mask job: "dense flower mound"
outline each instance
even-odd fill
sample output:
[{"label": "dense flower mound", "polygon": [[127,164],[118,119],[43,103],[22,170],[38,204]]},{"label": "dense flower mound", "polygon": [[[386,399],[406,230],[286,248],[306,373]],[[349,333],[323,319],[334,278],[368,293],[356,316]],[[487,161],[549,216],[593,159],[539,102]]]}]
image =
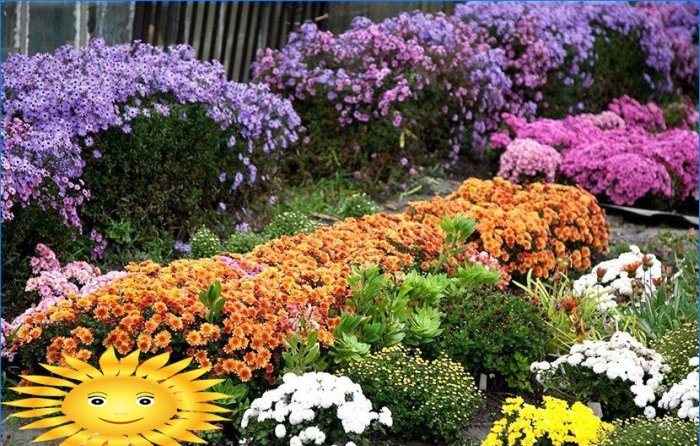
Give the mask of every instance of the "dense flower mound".
[{"label": "dense flower mound", "polygon": [[570,3],[570,2],[471,2],[456,6],[454,15],[474,27],[483,29],[490,34],[492,46],[502,48],[506,53],[504,69],[513,81],[512,93],[509,97],[513,113],[532,113],[538,105],[546,108],[552,105],[543,101],[543,88],[555,82],[565,88],[577,84],[588,90],[595,82],[605,82],[607,79],[596,79],[591,69],[596,58],[596,40],[608,40],[617,34],[637,39],[645,58],[643,75],[650,85],[662,91],[670,91],[673,85],[672,75],[684,79],[697,75],[697,52],[694,47],[697,34],[697,5],[669,3],[639,7],[623,2]]},{"label": "dense flower mound", "polygon": [[197,61],[195,50],[184,45],[163,50],[141,43],[107,46],[102,40],[96,39],[80,51],[71,46],[65,46],[50,54],[38,54],[34,56],[11,55],[2,66],[3,84],[2,88],[3,118],[2,125],[3,147],[2,160],[3,222],[13,219],[13,208],[35,202],[43,207],[56,209],[66,224],[81,227],[78,209],[89,193],[82,188],[80,179],[85,163],[84,153],[93,143],[93,135],[114,127],[121,128],[126,134],[131,131],[130,122],[140,116],[169,115],[171,104],[201,104],[206,108],[207,116],[219,124],[231,147],[240,151],[240,171],[227,172],[232,190],[244,182],[254,183],[261,177],[251,159],[257,153],[271,154],[281,150],[298,138],[295,129],[299,124],[299,119],[289,102],[270,92],[268,86],[228,82],[222,64]]},{"label": "dense flower mound", "polygon": [[445,215],[461,214],[477,219],[478,245],[502,263],[508,270],[524,274],[531,268],[536,277],[548,277],[554,270],[558,259],[566,259],[573,268],[578,270],[591,268],[591,254],[606,250],[608,230],[606,221],[594,197],[581,189],[562,185],[534,183],[523,187],[497,178],[493,180],[484,181],[473,179],[467,180],[458,190],[444,198],[439,197],[425,202],[411,203],[413,218],[425,222],[435,222]]},{"label": "dense flower mound", "polygon": [[529,139],[516,139],[508,144],[500,159],[500,167],[497,175],[507,180],[517,183],[525,182],[529,179],[536,179],[541,176],[546,182],[554,182],[561,162],[561,155],[554,148],[541,144],[536,141]]},{"label": "dense flower mound", "polygon": [[[654,103],[643,105],[626,96],[612,102],[610,111],[595,115],[586,114],[570,116],[560,120],[542,119],[530,122],[509,114],[505,115],[504,120],[510,130],[510,135],[503,132],[494,134],[490,141],[495,147],[512,146],[514,141],[532,140],[561,152],[560,176],[581,185],[593,194],[603,196],[615,204],[632,205],[644,198],[655,197],[670,198],[682,201],[691,196],[698,198],[698,134],[694,131],[679,129],[668,129],[661,110]],[[503,161],[502,170],[515,171],[513,156],[509,155]],[[524,170],[530,167],[527,158],[520,157],[517,169]],[[692,119],[697,123],[697,112],[693,110]]]},{"label": "dense flower mound", "polygon": [[[92,342],[113,345],[121,354],[137,348],[152,353],[168,349],[194,356],[201,365],[212,365],[215,374],[234,374],[247,381],[255,371],[264,371],[271,379],[273,367],[270,361],[273,352],[279,349],[290,325],[289,304],[312,309],[319,326],[319,339],[326,344],[332,343],[332,332],[338,321],[338,313],[350,291],[346,278],[351,275],[353,266],[379,265],[390,278],[414,266],[432,268],[444,247],[444,236],[438,223],[443,214],[464,214],[478,219],[479,236],[473,249],[481,248],[502,263],[495,267],[524,272],[527,264],[538,277],[548,276],[555,266],[555,258],[569,256],[577,269],[590,267],[590,254],[606,248],[607,232],[603,214],[592,196],[577,188],[534,184],[525,189],[502,180],[484,181],[469,179],[458,191],[444,199],[414,204],[413,212],[395,215],[377,214],[356,219],[350,218],[311,233],[275,239],[244,255],[227,255],[195,260],[179,260],[163,266],[148,262],[127,266],[128,274],[86,296],[71,294],[57,305],[26,319],[7,350],[27,356],[24,363],[33,364],[38,360],[61,363],[61,352],[85,355]],[[221,295],[227,299],[218,319],[207,318],[206,309],[197,296],[216,280],[221,281]],[[494,268],[493,257],[478,255],[474,259]]]},{"label": "dense flower mound", "polygon": [[[331,125],[356,128],[367,122],[366,133],[378,132],[375,138],[385,138],[383,128],[410,129],[413,135],[422,140],[421,148],[431,151],[440,150],[451,162],[457,159],[461,148],[471,141],[477,146],[483,146],[485,132],[496,124],[499,112],[505,105],[504,94],[510,87],[510,81],[501,70],[502,51],[490,47],[473,28],[449,15],[414,12],[376,23],[362,17],[355,18],[350,29],[336,36],[311,24],[303,24],[299,31],[291,35],[286,46],[280,50],[268,49],[260,52],[253,68],[254,79],[270,84],[272,89],[292,99],[310,130],[311,139],[320,139],[317,144],[329,144],[328,134],[317,134],[319,121],[332,117]],[[398,139],[389,141],[371,140],[364,143],[377,151],[395,150]],[[361,142],[353,139],[349,144]]]}]

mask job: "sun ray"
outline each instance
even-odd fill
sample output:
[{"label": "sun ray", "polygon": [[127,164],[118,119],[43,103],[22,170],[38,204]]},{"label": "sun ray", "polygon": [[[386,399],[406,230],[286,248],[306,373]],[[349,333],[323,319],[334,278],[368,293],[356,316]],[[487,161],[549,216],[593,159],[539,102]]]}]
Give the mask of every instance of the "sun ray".
[{"label": "sun ray", "polygon": [[138,365],[138,363],[140,352],[139,350],[135,350],[135,351],[120,360],[120,369],[119,376],[128,376],[133,375]]},{"label": "sun ray", "polygon": [[231,410],[226,409],[219,406],[214,405],[205,403],[195,403],[185,406],[178,406],[178,408],[182,407],[182,410],[186,411],[205,412],[223,413],[227,412],[231,412]]},{"label": "sun ray", "polygon": [[41,396],[56,397],[68,395],[65,391],[51,387],[25,386],[21,387],[10,387],[10,389],[18,393],[37,396]]},{"label": "sun ray", "polygon": [[100,367],[104,376],[118,376],[120,369],[119,365],[119,360],[117,359],[114,347],[110,346],[104,354],[100,357],[99,361]]},{"label": "sun ray", "polygon": [[105,446],[109,438],[109,437],[103,434],[95,434],[93,433],[85,444],[81,444],[80,446]]},{"label": "sun ray", "polygon": [[109,439],[108,444],[108,446],[130,446],[130,442],[126,436],[113,436]]},{"label": "sun ray", "polygon": [[168,362],[169,358],[169,353],[163,353],[147,360],[138,367],[135,373],[136,376],[141,377],[149,378],[150,374],[158,370],[164,366]]},{"label": "sun ray", "polygon": [[46,376],[36,375],[20,375],[21,378],[32,383],[41,384],[49,386],[64,387],[75,387],[76,384],[72,382],[58,378]]},{"label": "sun ray", "polygon": [[[194,421],[229,421],[229,419],[220,416],[215,414],[202,412],[187,412],[180,411],[178,414],[179,419],[183,419]],[[170,421],[177,421],[177,418]]]},{"label": "sun ray", "polygon": [[61,401],[59,400],[43,398],[28,398],[26,399],[22,399],[4,403],[2,403],[10,406],[21,407],[30,407],[35,408],[61,406]]},{"label": "sun ray", "polygon": [[[225,381],[224,379],[209,379],[205,380],[198,380],[189,382],[189,388],[193,391],[200,391],[205,390],[212,387]],[[177,383],[180,383],[179,379]]]},{"label": "sun ray", "polygon": [[76,370],[68,368],[58,366],[54,366],[43,364],[39,364],[44,368],[53,373],[62,377],[79,381],[83,382],[91,380],[90,376]]},{"label": "sun ray", "polygon": [[156,445],[161,446],[181,446],[181,444],[175,440],[167,436],[155,431],[151,431],[142,434],[145,438]]},{"label": "sun ray", "polygon": [[230,396],[226,394],[217,392],[196,392],[198,393],[193,393],[187,396],[192,397],[192,401],[199,403],[214,401],[229,398]]},{"label": "sun ray", "polygon": [[153,444],[149,441],[142,437],[137,435],[129,435],[127,436],[132,445],[133,446],[153,446]]},{"label": "sun ray", "polygon": [[158,431],[172,438],[176,438],[179,440],[192,443],[206,444],[207,442],[187,430],[187,428],[173,425],[167,425],[157,429]]},{"label": "sun ray", "polygon": [[90,437],[93,434],[85,430],[83,430],[66,439],[61,442],[59,446],[84,446]]},{"label": "sun ray", "polygon": [[159,381],[164,380],[171,377],[179,372],[183,370],[192,362],[192,357],[187,358],[160,369],[150,374],[147,378]]},{"label": "sun ray", "polygon": [[71,436],[81,431],[81,427],[76,423],[72,423],[66,425],[60,426],[52,429],[36,438],[33,442],[37,442],[53,440]]},{"label": "sun ray", "polygon": [[91,378],[95,378],[103,375],[100,371],[91,365],[83,361],[76,358],[71,357],[65,353],[63,356],[66,363],[74,369],[91,377]]},{"label": "sun ray", "polygon": [[[55,413],[61,411],[61,407],[53,407],[49,408],[33,409],[24,411],[16,412],[11,415],[12,417],[21,418],[30,418],[39,417]],[[2,403],[8,405],[8,403]]]},{"label": "sun ray", "polygon": [[[210,369],[210,367],[204,367],[206,368],[197,369],[182,373],[177,375],[177,381],[193,381],[199,377],[207,373]],[[170,387],[170,383],[176,379],[171,378],[162,383],[166,386]]]},{"label": "sun ray", "polygon": [[[186,420],[192,425],[185,429],[192,430],[219,430],[222,428],[203,421],[199,421],[192,423],[192,420]],[[184,428],[184,419],[181,427],[177,427],[181,429]],[[176,422],[171,424],[176,427]],[[172,421],[177,421],[176,419]]]},{"label": "sun ray", "polygon": [[20,427],[20,430],[33,429],[39,429],[43,428],[54,427],[71,421],[71,419],[65,416],[59,416],[55,417],[42,419]]}]

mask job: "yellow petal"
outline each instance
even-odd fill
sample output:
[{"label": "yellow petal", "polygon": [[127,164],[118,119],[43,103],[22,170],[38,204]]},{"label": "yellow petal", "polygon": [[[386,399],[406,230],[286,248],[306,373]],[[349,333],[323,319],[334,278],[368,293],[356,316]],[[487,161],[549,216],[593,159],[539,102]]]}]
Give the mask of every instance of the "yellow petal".
[{"label": "yellow petal", "polygon": [[52,408],[35,409],[17,412],[10,415],[11,417],[24,418],[30,418],[39,417],[62,411],[62,407],[54,407]]},{"label": "yellow petal", "polygon": [[20,377],[27,381],[35,383],[49,386],[66,387],[75,387],[75,384],[69,381],[53,377],[37,375],[20,375]]},{"label": "yellow petal", "polygon": [[[200,380],[190,381],[189,384],[188,389],[194,392],[198,392],[207,389],[225,381],[224,379],[208,379],[204,380]],[[173,377],[173,381],[177,379],[177,377]]]},{"label": "yellow petal", "polygon": [[65,391],[51,387],[29,386],[23,387],[11,387],[10,389],[18,393],[39,396],[55,396],[55,397],[67,395]]},{"label": "yellow petal", "polygon": [[153,446],[153,443],[140,436],[136,435],[129,435],[127,436],[132,445],[133,446]]},{"label": "yellow petal", "polygon": [[120,376],[131,376],[135,371],[138,365],[139,361],[139,357],[140,351],[136,350],[120,360]]},{"label": "yellow petal", "polygon": [[228,412],[232,411],[212,404],[202,403],[193,403],[186,406],[187,407],[182,407],[178,406],[179,410],[180,408],[184,411],[194,411],[219,413]]},{"label": "yellow petal", "polygon": [[130,443],[126,436],[121,435],[123,436],[114,436],[109,438],[108,442],[108,446],[130,446]]},{"label": "yellow petal", "polygon": [[223,399],[227,399],[231,397],[231,395],[215,392],[196,392],[191,395],[192,400],[199,403],[203,402],[214,401]]},{"label": "yellow petal", "polygon": [[[215,414],[202,412],[183,412],[181,411],[176,415],[180,418],[186,420],[209,421],[231,421],[227,418],[225,418]],[[177,418],[170,421],[176,421],[179,419]]]},{"label": "yellow petal", "polygon": [[91,365],[83,361],[65,354],[63,356],[66,363],[76,370],[89,376],[93,378],[103,376],[103,374],[97,369]]},{"label": "yellow petal", "polygon": [[99,360],[100,367],[104,376],[117,376],[119,373],[119,361],[116,356],[114,348],[111,345],[102,355]]},{"label": "yellow petal", "polygon": [[72,421],[69,417],[65,416],[57,416],[55,417],[42,419],[20,427],[20,430],[31,429],[40,429],[57,426]]},{"label": "yellow petal", "polygon": [[136,371],[136,376],[145,377],[149,376],[153,373],[161,368],[168,362],[170,354],[168,353],[163,353],[147,360],[138,367]]},{"label": "yellow petal", "polygon": [[149,375],[149,379],[152,379],[160,381],[171,377],[187,367],[192,361],[192,357],[189,357],[162,368],[156,372]]},{"label": "yellow petal", "polygon": [[62,441],[59,446],[84,446],[89,437],[90,437],[91,433],[85,430],[84,430]]},{"label": "yellow petal", "polygon": [[77,433],[81,430],[81,427],[74,423],[66,425],[57,427],[43,434],[35,439],[34,442],[48,441],[65,437],[71,436]]},{"label": "yellow petal", "polygon": [[178,442],[173,439],[162,434],[154,431],[150,431],[142,434],[145,438],[156,445],[163,446],[182,446]]},{"label": "yellow petal", "polygon": [[44,364],[39,364],[44,368],[53,373],[62,377],[79,381],[87,381],[91,379],[88,375],[73,369],[57,366],[52,366]]},{"label": "yellow petal", "polygon": [[192,433],[188,431],[183,427],[175,426],[171,425],[171,426],[166,425],[158,428],[158,431],[170,437],[175,438],[180,441],[195,443],[206,444],[207,442]]},{"label": "yellow petal", "polygon": [[22,407],[27,407],[36,408],[45,407],[60,406],[62,402],[61,400],[42,398],[29,398],[8,402],[4,402],[2,403],[9,406]]}]

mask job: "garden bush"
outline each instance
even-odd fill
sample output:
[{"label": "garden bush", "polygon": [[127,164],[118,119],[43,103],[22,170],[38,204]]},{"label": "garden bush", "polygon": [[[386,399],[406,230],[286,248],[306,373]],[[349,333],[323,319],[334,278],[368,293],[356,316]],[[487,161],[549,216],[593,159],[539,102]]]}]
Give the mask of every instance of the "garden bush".
[{"label": "garden bush", "polygon": [[244,439],[240,444],[247,445],[273,445],[336,444],[344,446],[358,445],[362,446],[369,445],[369,435],[385,426],[392,427],[392,413],[385,406],[376,412],[372,410],[373,403],[363,393],[363,389],[346,377],[338,377],[325,373],[310,372],[302,375],[286,374],[280,386],[267,392],[251,403],[251,407],[244,413],[241,425]]},{"label": "garden bush", "polygon": [[601,446],[641,446],[645,445],[664,446],[693,446],[698,444],[698,426],[697,422],[682,421],[672,417],[666,417],[652,420],[641,418],[634,418],[626,420],[619,420],[614,423],[615,429],[601,444]]},{"label": "garden bush", "polygon": [[194,233],[190,242],[190,248],[192,257],[197,258],[211,257],[222,253],[223,248],[220,239],[206,227],[199,227]]},{"label": "garden bush", "polygon": [[530,389],[530,364],[544,358],[544,347],[549,334],[543,311],[526,297],[505,292],[497,292],[485,289],[478,289],[467,293],[448,294],[442,301],[443,323],[444,331],[439,340],[439,348],[461,364],[472,373],[495,374],[498,380],[513,389],[524,390]]},{"label": "garden bush", "polygon": [[229,236],[227,240],[224,243],[224,251],[243,254],[252,251],[255,247],[264,243],[267,241],[267,237],[261,234],[259,234],[251,230],[247,230],[245,231],[235,232]]},{"label": "garden bush", "polygon": [[[382,213],[356,219],[350,218],[311,233],[271,240],[245,255],[220,256],[204,259],[182,259],[163,266],[148,261],[127,266],[127,275],[84,297],[68,295],[61,305],[48,308],[30,320],[24,320],[11,344],[2,350],[7,354],[17,352],[26,365],[46,361],[53,364],[62,362],[61,353],[103,344],[113,345],[122,355],[137,346],[150,354],[172,348],[175,352],[196,354],[202,363],[211,364],[216,375],[235,375],[244,380],[250,379],[254,372],[272,377],[271,355],[282,347],[289,326],[286,305],[293,303],[314,309],[319,339],[324,346],[332,344],[332,333],[339,320],[341,306],[349,296],[348,278],[354,266],[376,265],[389,276],[415,268],[432,272],[445,248],[445,237],[438,220],[430,215],[404,214],[390,215]],[[503,215],[504,211],[496,203],[502,193],[515,198],[502,201],[504,207],[513,206],[512,199],[529,201],[558,223],[557,209],[564,205],[586,208],[572,214],[586,229],[583,237],[574,238],[583,251],[593,252],[608,243],[602,213],[591,196],[575,188],[557,186],[545,194],[533,186],[527,191],[505,182],[469,180],[448,202],[451,213],[481,207],[483,217]],[[221,296],[227,301],[217,318],[208,321],[206,308],[198,296],[217,280],[221,283]],[[71,333],[80,326],[92,332],[94,340],[86,346]],[[502,220],[500,225],[524,225],[532,214],[525,213]],[[478,255],[473,259],[493,269],[493,258]],[[549,274],[552,270],[540,267],[537,274]],[[514,270],[515,260],[501,264]],[[557,243],[555,233],[547,243]],[[471,197],[458,198],[471,190]],[[496,183],[500,192],[492,195]],[[565,237],[558,228],[554,231]]]},{"label": "garden bush", "polygon": [[697,368],[689,364],[689,360],[698,356],[698,324],[695,320],[694,322],[689,322],[674,330],[669,331],[661,338],[653,344],[654,349],[663,356],[670,368],[666,376],[668,383],[676,383],[682,380],[690,373]]},{"label": "garden bush", "polygon": [[284,236],[292,236],[301,233],[308,233],[314,231],[318,225],[316,221],[307,215],[303,213],[295,211],[286,211],[275,216],[265,229],[265,234],[270,238],[278,238]]},{"label": "garden bush", "polygon": [[483,404],[483,397],[476,388],[473,378],[466,373],[462,366],[445,356],[432,360],[424,360],[420,355],[420,351],[411,352],[402,346],[394,346],[370,355],[362,361],[354,362],[338,372],[346,375],[361,385],[366,395],[377,404],[387,406],[391,411],[394,424],[393,428],[394,432],[404,438],[439,440],[453,440],[462,428]]},{"label": "garden bush", "polygon": [[336,213],[338,217],[342,219],[350,217],[361,217],[365,215],[373,214],[382,211],[381,207],[375,202],[365,193],[356,193],[344,198],[338,205]]},{"label": "garden bush", "polygon": [[531,369],[535,372],[537,381],[543,385],[545,394],[556,396],[571,401],[597,401],[602,405],[604,419],[609,420],[634,416],[642,413],[648,418],[653,418],[656,414],[657,397],[661,394],[664,378],[669,369],[662,356],[653,350],[645,347],[628,333],[618,331],[607,341],[585,341],[572,347],[569,354],[561,356],[552,362],[537,362],[532,364]]},{"label": "garden bush", "polygon": [[543,408],[524,403],[521,397],[507,399],[502,409],[504,417],[496,421],[481,446],[521,446],[538,444],[550,446],[590,446],[597,445],[613,431],[613,425],[602,421],[595,415],[591,409],[579,402],[574,402],[570,408],[566,401],[545,396]]}]

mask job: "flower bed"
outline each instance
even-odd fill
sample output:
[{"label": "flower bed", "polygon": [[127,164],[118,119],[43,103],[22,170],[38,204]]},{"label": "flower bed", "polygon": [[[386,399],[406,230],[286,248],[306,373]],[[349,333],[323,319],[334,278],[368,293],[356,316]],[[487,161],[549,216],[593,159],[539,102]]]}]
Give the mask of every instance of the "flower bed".
[{"label": "flower bed", "polygon": [[[330,345],[338,312],[349,292],[347,280],[353,266],[379,265],[390,276],[414,266],[431,268],[443,249],[444,241],[438,221],[442,213],[453,215],[462,213],[479,219],[475,244],[499,259],[506,270],[523,272],[531,266],[537,276],[548,276],[555,267],[555,259],[569,257],[575,269],[590,268],[590,255],[607,247],[607,229],[603,215],[592,196],[579,189],[563,186],[532,185],[525,188],[500,180],[482,181],[471,179],[449,197],[413,204],[412,212],[396,215],[378,214],[357,219],[351,218],[310,233],[272,240],[246,255],[228,255],[196,260],[180,260],[163,266],[148,262],[127,266],[127,275],[84,297],[71,294],[64,301],[27,319],[6,351],[18,353],[27,365],[46,360],[60,364],[62,352],[90,356],[90,350],[101,344],[114,346],[122,354],[136,347],[150,353],[171,349],[195,357],[201,365],[212,365],[216,374],[236,375],[246,382],[256,372],[261,371],[272,380],[272,354],[282,346],[288,304],[310,305],[317,311],[320,341]],[[196,296],[216,280],[220,281],[226,301],[218,320],[208,319],[206,309]]]}]

